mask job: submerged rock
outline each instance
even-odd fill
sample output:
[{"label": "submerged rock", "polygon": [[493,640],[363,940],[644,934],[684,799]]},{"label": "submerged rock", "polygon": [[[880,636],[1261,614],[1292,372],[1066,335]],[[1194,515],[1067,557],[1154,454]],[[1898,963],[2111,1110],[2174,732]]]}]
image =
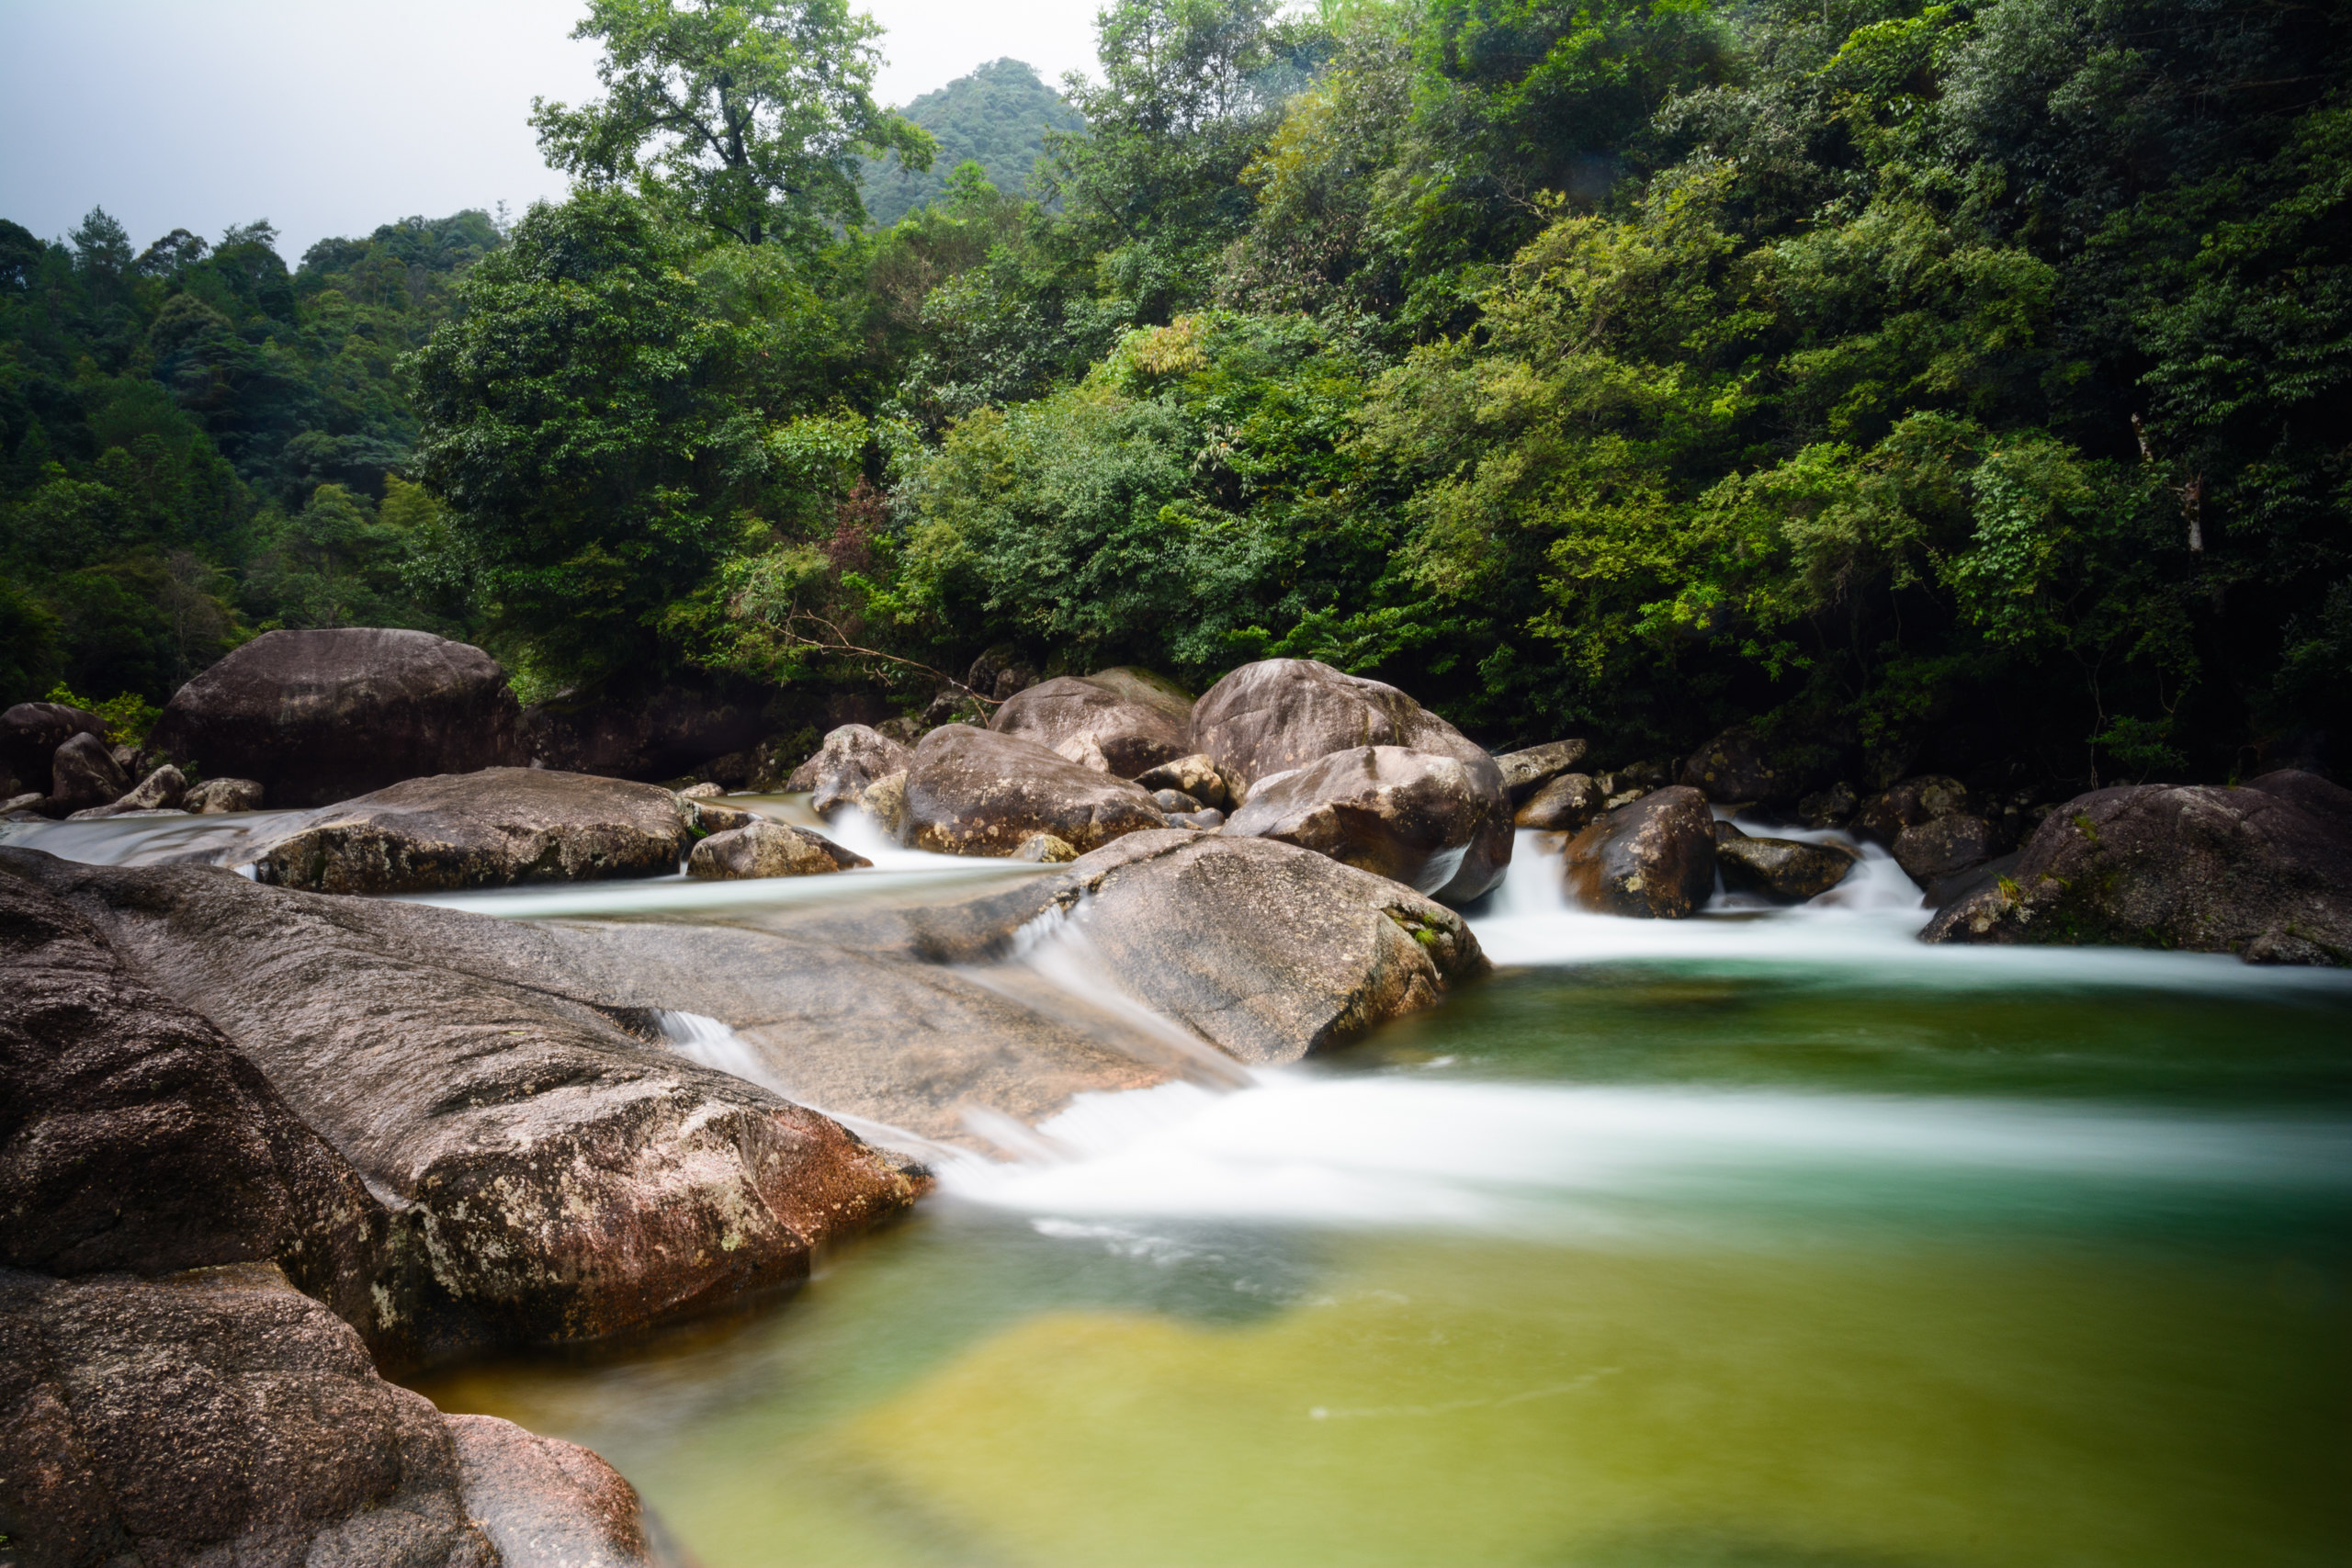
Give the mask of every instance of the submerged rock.
[{"label": "submerged rock", "polygon": [[763,819],[708,837],[695,845],[688,857],[687,874],[699,879],[746,879],[817,874],[871,865],[872,862],[810,830]]},{"label": "submerged rock", "polygon": [[1365,746],[1327,755],[1299,769],[1260,780],[1245,805],[1224,824],[1227,838],[1261,837],[1290,842],[1453,903],[1475,899],[1500,881],[1510,863],[1513,841],[1507,801],[1492,777],[1453,757],[1390,746]]},{"label": "submerged rock", "polygon": [[1516,826],[1539,830],[1577,832],[1585,827],[1603,807],[1603,796],[1595,780],[1587,774],[1569,773],[1552,779],[1528,797],[1514,818]]},{"label": "submerged rock", "polygon": [[693,840],[677,797],[655,785],[535,769],[498,768],[465,774],[410,780],[314,814],[266,844],[255,860],[254,878],[264,884],[335,893],[388,893],[505,886],[517,883],[650,876],[673,873]]},{"label": "submerged rock", "polygon": [[2242,787],[2143,785],[2091,791],[2050,814],[2020,853],[2013,872],[1942,909],[1922,935],[1928,942],[2073,944],[2098,943],[2237,953],[2250,962],[2352,964],[2352,792],[2307,773],[2286,771],[2265,775]]},{"label": "submerged rock", "polygon": [[1144,790],[1132,783],[1086,769],[1020,736],[954,724],[931,731],[918,746],[905,780],[904,842],[917,849],[960,855],[1008,856],[1033,834],[1047,833],[1085,852],[1124,834],[1164,826],[1165,818]]},{"label": "submerged rock", "polygon": [[1714,823],[1716,866],[1727,889],[1756,894],[1786,902],[1804,902],[1838,886],[1859,862],[1859,856],[1841,846],[1747,835],[1729,822]]},{"label": "submerged rock", "polygon": [[839,726],[825,736],[820,750],[792,772],[784,786],[787,792],[812,791],[811,807],[820,816],[829,818],[840,810],[859,804],[867,787],[878,779],[903,773],[911,764],[910,749],[863,724]]},{"label": "submerged rock", "polygon": [[469,913],[391,901],[330,898],[261,886],[210,867],[87,867],[2,848],[0,861],[70,904],[174,1000],[211,1021],[294,1112],[355,1168],[391,1214],[394,1242],[375,1288],[384,1323],[424,1359],[468,1346],[597,1337],[646,1326],[804,1278],[811,1250],[905,1206],[918,1190],[907,1172],[828,1120],[741,1079],[686,1062],[637,1032],[645,1020],[596,1006],[527,931]]},{"label": "submerged rock", "polygon": [[1605,814],[1570,841],[1565,853],[1565,873],[1569,892],[1584,907],[1602,913],[1640,918],[1684,918],[1698,911],[1712,895],[1717,868],[1713,813],[1701,792],[1683,785],[1657,790]]},{"label": "submerged rock", "polygon": [[420,631],[372,627],[270,631],[235,649],[175,693],[147,739],[148,756],[198,765],[203,775],[257,779],[280,807],[315,807],[347,798],[406,779],[524,763],[528,758],[517,733],[521,711],[498,663],[481,649]]},{"label": "submerged rock", "polygon": [[1082,677],[1059,677],[1024,686],[1000,706],[987,727],[999,733],[1022,737],[1056,751],[1081,742],[1102,757],[1109,773],[1126,780],[1189,753],[1186,736],[1193,704],[1189,695],[1167,680],[1139,669],[1118,667]]}]

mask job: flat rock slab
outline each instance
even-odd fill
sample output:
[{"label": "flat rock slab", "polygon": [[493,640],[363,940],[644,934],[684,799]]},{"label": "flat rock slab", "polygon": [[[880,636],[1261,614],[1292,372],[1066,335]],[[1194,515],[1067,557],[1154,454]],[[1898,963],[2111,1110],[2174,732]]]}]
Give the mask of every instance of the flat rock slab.
[{"label": "flat rock slab", "polygon": [[469,773],[412,779],[314,813],[263,844],[254,862],[254,878],[267,885],[335,893],[375,894],[487,887],[535,882],[639,877],[673,874],[695,839],[685,812],[673,794],[655,785],[536,769],[494,768]]},{"label": "flat rock slab", "polygon": [[262,886],[220,870],[187,867],[104,868],[0,848],[0,860],[71,904],[167,995],[213,1021],[297,1114],[349,1161],[394,1215],[384,1315],[420,1360],[467,1346],[595,1337],[647,1325],[805,1277],[810,1250],[905,1207],[920,1189],[900,1160],[863,1145],[832,1122],[741,1078],[688,1062],[581,995],[560,971],[518,964],[513,929],[483,916],[388,901],[339,898]]},{"label": "flat rock slab", "polygon": [[278,806],[314,807],[407,779],[527,761],[519,736],[520,708],[499,664],[481,649],[416,630],[348,627],[270,631],[238,648],[187,682],[173,696],[146,740],[149,755],[198,767],[202,776],[258,779]]}]

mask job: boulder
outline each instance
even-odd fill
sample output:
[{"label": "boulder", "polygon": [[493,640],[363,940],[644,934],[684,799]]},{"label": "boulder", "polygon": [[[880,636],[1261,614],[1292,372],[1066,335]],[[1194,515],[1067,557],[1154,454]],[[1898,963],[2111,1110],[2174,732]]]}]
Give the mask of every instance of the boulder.
[{"label": "boulder", "polygon": [[1150,791],[1150,797],[1156,807],[1170,815],[1197,813],[1204,808],[1202,802],[1179,790],[1163,788]]},{"label": "boulder", "polygon": [[650,1326],[805,1279],[811,1252],[905,1207],[920,1189],[907,1170],[821,1116],[747,1081],[682,1059],[658,1042],[645,1015],[602,1007],[531,932],[470,913],[387,900],[332,898],[266,886],[208,866],[96,867],[0,847],[0,863],[63,899],[161,991],[212,1021],[293,1111],[345,1159],[390,1213],[393,1243],[372,1289],[384,1326],[420,1361],[478,1346],[594,1338]]},{"label": "boulder", "polygon": [[1851,826],[1857,837],[1890,849],[1905,829],[1945,816],[1968,811],[1968,791],[1959,780],[1940,775],[1922,775],[1902,780],[1861,804]]},{"label": "boulder", "polygon": [[827,874],[873,863],[811,830],[763,819],[707,837],[694,846],[688,857],[687,874],[699,879],[726,880]]},{"label": "boulder", "polygon": [[203,1265],[270,1261],[375,1340],[383,1338],[369,1288],[383,1267],[388,1217],[352,1168],[291,1111],[261,1073],[210,1022],[164,995],[130,970],[93,924],[8,863],[0,863],[0,1265],[62,1276],[106,1272],[156,1275]]},{"label": "boulder", "polygon": [[1722,803],[1774,801],[1794,796],[1790,779],[1773,761],[1763,740],[1747,727],[1733,727],[1683,761],[1677,777],[1680,784],[1700,789],[1712,801]]},{"label": "boulder", "polygon": [[1587,741],[1573,738],[1505,754],[1496,757],[1511,806],[1518,807],[1558,776],[1567,773],[1589,750]]},{"label": "boulder", "polygon": [[1489,775],[1453,757],[1391,746],[1365,746],[1326,755],[1301,768],[1259,780],[1245,804],[1223,826],[1227,838],[1269,838],[1300,846],[1449,902],[1474,900],[1503,879],[1514,842],[1507,801]]},{"label": "boulder", "polygon": [[1587,774],[1570,773],[1555,777],[1529,796],[1515,816],[1516,826],[1532,829],[1575,832],[1582,829],[1602,808],[1603,797],[1595,780]]},{"label": "boulder", "polygon": [[16,704],[0,714],[0,760],[20,783],[21,791],[45,796],[52,793],[51,760],[56,750],[74,736],[87,734],[104,742],[108,728],[99,716],[65,705],[43,702]]},{"label": "boulder", "polygon": [[1803,796],[1797,804],[1798,818],[1803,826],[1815,830],[1843,827],[1852,818],[1859,807],[1859,798],[1850,784],[1838,782],[1821,791]]},{"label": "boulder", "polygon": [[59,746],[51,758],[52,788],[48,809],[72,811],[112,804],[129,790],[129,782],[101,739],[86,733],[75,734]]},{"label": "boulder", "polygon": [[1000,706],[987,727],[996,733],[1026,739],[1056,751],[1077,742],[1091,742],[1115,776],[1126,780],[1195,750],[1185,739],[1193,706],[1190,696],[1164,679],[1136,668],[1119,667],[1083,677],[1058,677],[1022,688]]},{"label": "boulder", "polygon": [[1051,747],[1056,754],[1092,772],[1110,775],[1114,770],[1109,757],[1103,750],[1096,737],[1089,733],[1080,733],[1067,738]]},{"label": "boulder", "polygon": [[1860,857],[1842,846],[1747,835],[1727,821],[1714,823],[1717,869],[1727,889],[1758,895],[1783,902],[1803,902],[1836,887],[1850,872]]},{"label": "boulder", "polygon": [[786,792],[812,791],[811,808],[827,818],[842,808],[858,804],[867,786],[876,780],[907,770],[913,756],[908,748],[865,725],[840,726],[827,734],[819,750],[793,772],[784,785]]},{"label": "boulder", "polygon": [[182,799],[183,808],[197,814],[221,814],[259,810],[264,805],[265,792],[258,781],[232,778],[209,779],[190,788]]},{"label": "boulder", "polygon": [[1199,830],[1220,829],[1227,820],[1227,814],[1216,808],[1204,808],[1196,811],[1186,813],[1170,813],[1168,818],[1170,826]]},{"label": "boulder", "polygon": [[290,824],[258,852],[253,874],[264,884],[335,893],[389,893],[504,886],[518,883],[650,876],[673,874],[693,840],[683,808],[670,791],[626,781],[533,769],[498,768],[471,773],[413,779],[315,813]]},{"label": "boulder", "polygon": [[444,1416],[457,1455],[468,1515],[494,1548],[504,1568],[653,1568],[672,1559],[655,1546],[649,1518],[634,1488],[597,1455],[578,1445],[533,1434],[511,1422],[479,1414]]},{"label": "boulder", "polygon": [[1697,912],[1713,894],[1717,868],[1713,814],[1702,793],[1687,786],[1672,786],[1650,793],[1598,818],[1568,843],[1564,860],[1569,893],[1584,907],[1603,913],[1637,918],[1683,918]]},{"label": "boulder", "polygon": [[1206,753],[1246,789],[1274,773],[1299,768],[1333,752],[1366,746],[1390,746],[1451,756],[1483,773],[1497,795],[1503,793],[1502,774],[1490,756],[1449,724],[1393,686],[1345,673],[1314,660],[1276,659],[1245,665],[1227,674],[1194,705],[1187,750]]},{"label": "boulder", "polygon": [[1232,810],[1236,800],[1235,783],[1218,770],[1213,758],[1202,753],[1193,753],[1167,761],[1136,776],[1136,782],[1148,791],[1174,790],[1195,798],[1206,807],[1223,810]]},{"label": "boulder", "polygon": [[1999,831],[1986,819],[1962,812],[1952,812],[1907,826],[1897,834],[1891,848],[1892,854],[1907,876],[1923,886],[1952,876],[1991,860],[2005,847]]},{"label": "boulder", "polygon": [[72,813],[74,818],[87,819],[130,814],[150,814],[180,809],[187,791],[186,779],[177,768],[166,762],[150,773],[140,784],[110,805],[91,807]]},{"label": "boulder", "polygon": [[2013,873],[1943,908],[1922,935],[1929,942],[2068,944],[2100,943],[2235,953],[2252,962],[2352,964],[2352,793],[2306,772],[2287,771],[2265,775],[2242,787],[2143,785],[2094,790],[2052,813],[2020,852]]},{"label": "boulder", "polygon": [[368,1564],[369,1568],[497,1568],[501,1557],[474,1518],[447,1422],[427,1399],[382,1380],[354,1331],[266,1264],[239,1264],[147,1280],[119,1276],[66,1281],[0,1269],[0,1509],[12,1555],[37,1564],[160,1563]]},{"label": "boulder", "polygon": [[203,775],[259,779],[278,807],[319,807],[406,779],[522,763],[527,758],[517,734],[519,709],[499,664],[481,649],[420,631],[373,627],[271,631],[241,647],[191,680],[174,695],[146,740],[148,757],[198,766]]},{"label": "boulder", "polygon": [[966,678],[965,685],[978,696],[1001,702],[1037,683],[1041,677],[1038,670],[1012,644],[1001,644],[989,648],[976,659]]},{"label": "boulder", "polygon": [[1087,770],[1023,736],[952,724],[933,730],[918,745],[906,775],[903,841],[917,849],[960,855],[1007,856],[1034,833],[1050,833],[1085,852],[1125,833],[1164,826],[1164,818],[1143,789],[1130,782]]},{"label": "boulder", "polygon": [[621,680],[594,692],[565,690],[524,712],[516,723],[523,753],[533,765],[553,770],[648,782],[680,776],[718,758],[755,748],[774,728],[758,691],[718,685],[697,686],[651,680]]},{"label": "boulder", "polygon": [[907,772],[903,770],[876,780],[865,789],[857,807],[894,842],[904,842],[908,832]]}]

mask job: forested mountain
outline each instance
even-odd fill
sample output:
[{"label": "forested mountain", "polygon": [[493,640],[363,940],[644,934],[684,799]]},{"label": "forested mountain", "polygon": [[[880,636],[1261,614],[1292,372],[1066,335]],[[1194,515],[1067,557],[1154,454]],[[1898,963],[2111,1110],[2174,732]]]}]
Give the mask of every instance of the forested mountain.
[{"label": "forested mountain", "polygon": [[930,134],[938,147],[930,169],[912,173],[895,161],[867,163],[860,182],[866,212],[874,223],[886,226],[938,199],[946,189],[949,174],[967,161],[976,163],[997,189],[1016,195],[1024,192],[1032,169],[1044,151],[1047,132],[1077,130],[1083,124],[1076,111],[1040,80],[1031,66],[1009,58],[991,62],[933,92],[915,97],[899,113]]},{"label": "forested mountain", "polygon": [[[246,626],[300,615],[446,615],[547,680],[698,670],[778,682],[880,680],[915,706],[985,649],[1009,644],[1044,669],[1140,661],[1192,682],[1273,652],[1399,680],[1493,743],[1591,732],[1617,757],[1684,750],[1732,720],[1754,721],[1795,766],[2067,784],[2157,774],[2219,778],[2324,752],[2352,708],[2352,17],[2341,8],[2227,0],[1804,0],[1363,4],[1299,20],[1260,0],[1117,0],[1102,20],[1102,84],[1077,95],[1085,130],[1047,132],[1035,194],[970,169],[939,121],[936,199],[888,225],[844,218],[858,159],[922,157],[915,133],[873,104],[864,46],[790,0],[742,0],[724,40],[614,20],[607,98],[540,110],[541,133],[578,192],[440,260],[407,258],[388,234],[286,273],[259,236],[141,258],[96,220],[62,247],[11,231],[6,282],[9,605],[19,626],[54,617],[52,664],[83,682],[154,691]],[[300,518],[348,505],[352,529],[396,527],[374,476],[419,522],[367,559],[302,552]],[[95,604],[168,605],[178,571],[220,612],[201,634],[117,636]],[[669,139],[693,112],[749,128],[735,144]],[[294,581],[354,584],[334,611],[307,610]],[[966,81],[1009,94],[1035,78],[1001,61]]]},{"label": "forested mountain", "polygon": [[233,228],[214,243],[178,229],[141,249],[100,209],[62,243],[43,243],[17,224],[0,222],[0,681],[7,701],[44,694],[56,680],[96,699],[127,692],[153,703],[234,642],[274,625],[456,625],[463,616],[413,571],[419,542],[432,535],[437,508],[400,477],[419,427],[397,363],[449,314],[457,273],[501,243],[486,213],[387,224],[367,239],[322,241],[289,273],[266,222]]}]

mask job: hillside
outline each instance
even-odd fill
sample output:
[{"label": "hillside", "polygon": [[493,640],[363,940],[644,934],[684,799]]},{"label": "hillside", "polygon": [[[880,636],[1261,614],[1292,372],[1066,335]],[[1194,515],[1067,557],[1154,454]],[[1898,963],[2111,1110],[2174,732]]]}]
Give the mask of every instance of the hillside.
[{"label": "hillside", "polygon": [[1001,58],[910,102],[900,112],[936,138],[940,151],[930,171],[911,174],[892,162],[868,164],[860,191],[873,224],[886,227],[928,202],[943,189],[949,173],[966,160],[978,162],[997,188],[1013,195],[1023,191],[1048,130],[1076,130],[1082,118],[1023,62]]}]

